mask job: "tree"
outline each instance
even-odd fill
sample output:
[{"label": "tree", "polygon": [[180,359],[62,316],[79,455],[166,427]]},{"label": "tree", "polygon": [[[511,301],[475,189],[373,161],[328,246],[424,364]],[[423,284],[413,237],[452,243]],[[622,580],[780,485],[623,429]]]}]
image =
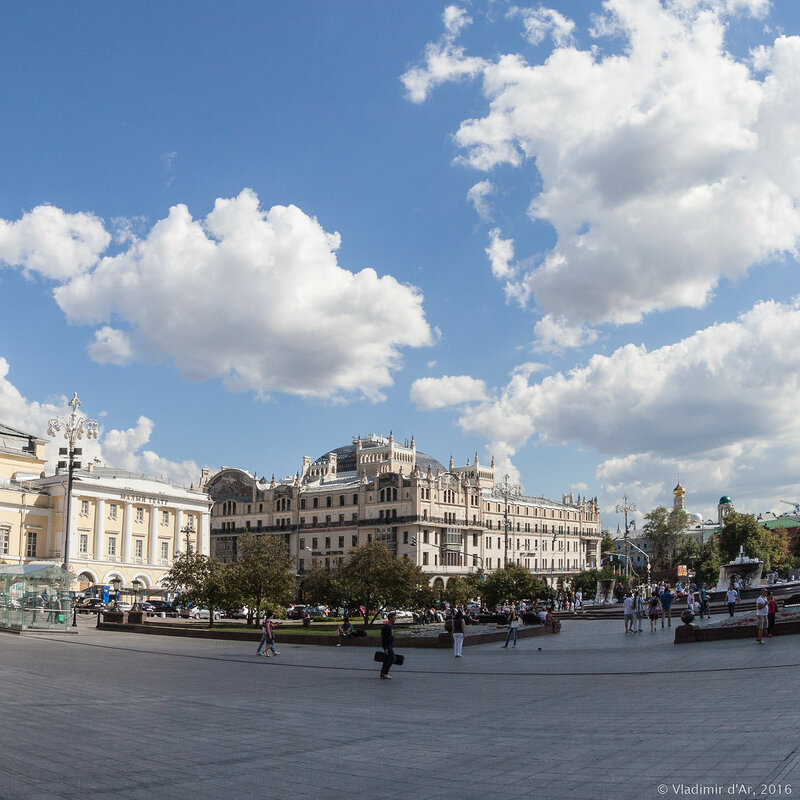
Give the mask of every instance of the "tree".
[{"label": "tree", "polygon": [[370,542],[351,549],[346,560],[336,567],[327,571],[316,567],[303,582],[303,592],[317,601],[359,610],[365,627],[372,625],[382,611],[388,608],[398,608],[408,605],[426,605],[433,599],[428,578],[419,566],[407,559],[397,559],[381,542]]},{"label": "tree", "polygon": [[523,566],[516,564],[510,564],[489,574],[483,584],[482,599],[490,608],[501,602],[517,602],[524,599],[542,599],[552,596],[552,590],[541,577],[535,576]]},{"label": "tree", "polygon": [[698,584],[707,583],[709,587],[714,587],[718,581],[720,568],[720,555],[717,535],[711,535],[703,544],[700,549],[699,562],[696,579]]},{"label": "tree", "polygon": [[209,556],[191,552],[177,556],[172,567],[162,579],[162,584],[169,592],[180,592],[182,602],[205,606],[209,608],[209,625],[214,626],[214,608],[226,607],[230,590],[231,571],[229,566]]},{"label": "tree", "polygon": [[659,506],[645,515],[646,522],[643,528],[644,535],[650,544],[653,556],[653,570],[658,571],[672,567],[677,563],[675,557],[682,540],[682,533],[688,525],[688,515],[681,509],[674,509],[670,512],[665,506]]},{"label": "tree", "polygon": [[449,580],[445,589],[442,595],[444,600],[452,607],[465,605],[476,595],[473,584],[465,578],[460,576],[453,576]]},{"label": "tree", "polygon": [[258,619],[262,607],[273,608],[282,607],[291,601],[295,586],[295,580],[292,572],[293,564],[283,539],[272,535],[260,535],[246,534],[239,537],[238,544],[238,558],[232,565],[234,581],[244,603],[248,608],[248,625]]},{"label": "tree", "polygon": [[616,553],[616,541],[612,536],[609,531],[603,529],[600,547],[601,557],[601,565],[607,557]]},{"label": "tree", "polygon": [[769,549],[766,529],[760,526],[753,515],[736,512],[728,514],[718,535],[720,556],[723,563],[732,561],[739,557],[741,547],[746,557],[759,559],[765,562],[765,567],[769,567]]}]

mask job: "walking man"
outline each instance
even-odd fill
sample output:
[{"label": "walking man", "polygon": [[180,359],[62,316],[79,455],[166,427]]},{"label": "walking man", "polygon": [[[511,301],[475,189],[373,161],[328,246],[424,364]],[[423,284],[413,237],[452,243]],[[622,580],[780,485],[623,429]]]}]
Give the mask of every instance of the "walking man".
[{"label": "walking man", "polygon": [[726,596],[728,606],[729,614],[731,618],[734,616],[735,607],[740,597],[739,593],[735,587],[733,581],[732,581],[727,591]]},{"label": "walking man", "polygon": [[757,631],[757,644],[763,644],[763,637],[768,625],[768,593],[766,588],[762,588],[759,596],[756,601]]},{"label": "walking man", "polygon": [[666,584],[660,596],[660,601],[662,610],[661,621],[661,627],[664,628],[664,620],[667,619],[667,627],[671,627],[671,608],[673,596],[670,590],[669,584]]},{"label": "walking man", "polygon": [[389,672],[394,662],[394,653],[393,646],[394,642],[393,627],[396,616],[394,612],[390,612],[387,617],[387,622],[381,627],[381,644],[384,654],[384,659],[380,674],[380,679],[391,679]]},{"label": "walking man", "polygon": [[634,632],[634,599],[629,590],[623,602],[623,607],[625,628],[625,632]]},{"label": "walking man", "polygon": [[580,588],[575,591],[575,598],[574,613],[577,614],[579,607],[582,613],[586,613],[583,604],[583,598],[582,591]]}]

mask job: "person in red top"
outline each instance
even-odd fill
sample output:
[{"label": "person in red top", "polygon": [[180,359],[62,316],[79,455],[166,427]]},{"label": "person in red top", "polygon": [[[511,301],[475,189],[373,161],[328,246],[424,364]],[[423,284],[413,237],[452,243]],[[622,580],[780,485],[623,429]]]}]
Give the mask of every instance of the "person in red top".
[{"label": "person in red top", "polygon": [[[263,655],[269,657],[280,654],[275,650],[274,643],[274,628],[272,620],[273,612],[267,611],[262,621],[262,636],[257,651],[257,655]],[[263,645],[268,645],[269,651],[265,650],[262,652]]]},{"label": "person in red top", "polygon": [[768,638],[772,638],[773,634],[777,609],[777,602],[772,591],[770,590],[767,596],[768,617],[767,634]]}]

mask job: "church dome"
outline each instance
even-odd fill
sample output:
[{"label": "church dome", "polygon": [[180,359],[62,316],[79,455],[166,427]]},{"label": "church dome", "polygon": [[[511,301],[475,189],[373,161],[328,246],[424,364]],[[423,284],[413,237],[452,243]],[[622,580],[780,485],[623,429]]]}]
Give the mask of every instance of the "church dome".
[{"label": "church dome", "polygon": [[719,505],[723,505],[730,504],[733,502],[729,496],[722,496],[719,501]]}]

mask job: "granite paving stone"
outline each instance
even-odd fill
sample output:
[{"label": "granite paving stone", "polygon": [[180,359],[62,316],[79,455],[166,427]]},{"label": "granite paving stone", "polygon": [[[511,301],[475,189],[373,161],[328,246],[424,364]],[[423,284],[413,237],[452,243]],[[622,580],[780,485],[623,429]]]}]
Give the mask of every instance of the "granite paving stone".
[{"label": "granite paving stone", "polygon": [[[250,642],[203,641],[99,631],[82,621],[78,636],[0,636],[0,680],[3,687],[3,724],[0,728],[0,797],[4,800],[74,800],[109,795],[130,800],[260,797],[270,798],[447,800],[541,798],[549,800],[643,800],[679,797],[673,786],[779,783],[800,793],[800,705],[796,700],[796,676],[800,668],[800,637],[780,637],[757,649],[749,639],[674,646],[672,630],[626,637],[620,620],[567,621],[558,636],[521,640],[514,652],[493,645],[468,645],[465,659],[454,661],[449,650],[408,650],[406,667],[393,669],[393,681],[380,681],[370,650],[282,645],[280,659],[255,658]],[[30,743],[54,743],[52,753]]]}]

